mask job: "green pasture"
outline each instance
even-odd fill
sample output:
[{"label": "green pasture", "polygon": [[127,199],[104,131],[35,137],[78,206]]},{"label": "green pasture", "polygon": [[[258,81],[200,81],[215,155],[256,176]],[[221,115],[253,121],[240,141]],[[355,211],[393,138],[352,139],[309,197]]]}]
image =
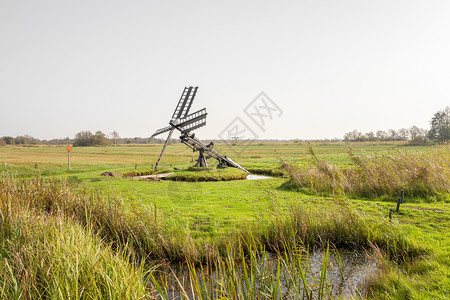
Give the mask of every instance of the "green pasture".
[{"label": "green pasture", "polygon": [[[0,147],[0,172],[9,176],[28,177],[40,176],[62,178],[91,190],[99,190],[106,195],[120,196],[127,205],[155,207],[164,217],[183,220],[188,223],[193,236],[199,239],[206,238],[214,240],[214,236],[221,236],[231,230],[235,225],[244,222],[261,222],[293,203],[300,203],[309,209],[326,208],[332,202],[334,197],[290,190],[281,186],[288,180],[282,177],[260,180],[240,180],[209,182],[145,181],[129,178],[101,176],[103,172],[113,172],[119,175],[134,170],[141,171],[150,170],[159,156],[162,145],[140,145],[142,146],[74,147],[71,153],[71,170],[67,171],[67,152],[65,147]],[[394,214],[392,222],[399,225],[411,239],[429,250],[429,254],[407,265],[391,265],[375,285],[378,297],[402,299],[439,299],[450,298],[450,204],[443,202],[425,203],[419,199],[408,199],[407,194],[399,214]],[[394,151],[427,151],[434,146],[411,147],[401,143],[387,144],[353,143],[349,145],[342,143],[318,144],[294,143],[263,143],[259,144],[217,144],[214,149],[228,156],[246,168],[254,170],[271,170],[279,168],[282,160],[295,165],[303,165],[309,162],[308,149],[311,145],[318,157],[339,166],[351,166],[351,161],[347,153],[350,147],[354,153],[385,154]],[[191,165],[197,156],[182,144],[167,146],[160,168],[181,173]],[[395,199],[343,199],[368,218],[387,220],[389,209],[395,207]],[[212,159],[208,163],[215,165]]]}]

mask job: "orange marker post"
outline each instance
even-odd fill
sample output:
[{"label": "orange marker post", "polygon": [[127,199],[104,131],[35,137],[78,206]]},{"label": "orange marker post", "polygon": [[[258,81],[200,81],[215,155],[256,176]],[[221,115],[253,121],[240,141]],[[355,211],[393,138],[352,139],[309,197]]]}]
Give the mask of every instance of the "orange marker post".
[{"label": "orange marker post", "polygon": [[69,172],[71,168],[70,165],[70,153],[72,149],[72,148],[69,144],[66,149],[68,153],[68,168]]}]

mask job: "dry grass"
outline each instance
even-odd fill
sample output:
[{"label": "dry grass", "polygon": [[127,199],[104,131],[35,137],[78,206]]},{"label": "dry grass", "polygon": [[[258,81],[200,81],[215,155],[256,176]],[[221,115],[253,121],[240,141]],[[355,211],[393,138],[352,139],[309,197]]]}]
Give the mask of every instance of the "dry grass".
[{"label": "dry grass", "polygon": [[311,147],[310,152],[313,161],[309,166],[300,168],[284,162],[284,168],[289,172],[290,180],[288,184],[297,188],[306,188],[317,193],[343,194],[351,196],[376,197],[385,195],[395,196],[400,194],[402,188],[408,197],[442,197],[450,192],[450,147],[442,146],[427,152],[412,152],[396,151],[384,155],[354,154],[350,149],[348,153],[354,165],[349,168],[340,168],[317,157]]}]

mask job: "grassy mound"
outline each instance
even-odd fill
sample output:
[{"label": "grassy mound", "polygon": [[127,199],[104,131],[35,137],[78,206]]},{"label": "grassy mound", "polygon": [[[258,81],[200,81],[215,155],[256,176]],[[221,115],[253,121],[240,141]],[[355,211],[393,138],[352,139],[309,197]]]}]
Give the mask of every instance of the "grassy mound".
[{"label": "grassy mound", "polygon": [[185,170],[181,171],[177,173],[166,178],[167,180],[180,181],[196,182],[203,181],[222,181],[241,180],[246,178],[247,173],[238,169],[229,167],[229,168],[208,169],[196,168],[192,167]]},{"label": "grassy mound", "polygon": [[248,171],[252,174],[262,175],[274,177],[281,177],[287,175],[287,173],[284,169],[280,168],[247,168]]}]

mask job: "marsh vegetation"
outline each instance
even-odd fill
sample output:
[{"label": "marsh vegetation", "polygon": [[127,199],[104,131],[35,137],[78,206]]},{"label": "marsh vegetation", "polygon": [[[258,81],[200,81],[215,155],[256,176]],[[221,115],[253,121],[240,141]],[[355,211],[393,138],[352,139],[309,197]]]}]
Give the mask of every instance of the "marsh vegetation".
[{"label": "marsh vegetation", "polygon": [[[0,297],[9,299],[32,298],[170,298],[175,294],[181,298],[256,298],[325,299],[342,296],[383,297],[400,299],[445,294],[443,287],[450,286],[446,273],[450,248],[450,237],[446,230],[450,220],[445,188],[447,148],[421,148],[393,151],[387,147],[372,146],[364,153],[357,149],[348,155],[348,148],[334,145],[314,147],[314,154],[304,145],[286,146],[283,153],[272,153],[272,160],[258,161],[248,156],[241,159],[250,167],[279,169],[282,163],[290,177],[251,181],[181,182],[173,181],[145,182],[124,178],[101,178],[101,173],[106,169],[122,174],[131,167],[112,162],[124,149],[106,147],[109,163],[98,163],[82,171],[57,171],[59,165],[38,162],[38,168],[4,160],[19,149],[0,150],[0,155],[5,162],[0,180]],[[397,195],[397,185],[381,190],[359,183],[353,194],[325,176],[332,174],[320,163],[327,158],[339,176],[347,169],[360,175],[365,167],[373,171],[364,175],[381,176],[376,165],[383,163],[382,171],[396,170],[395,162],[403,161],[404,170],[415,164],[420,167],[427,166],[434,156],[437,163],[426,170],[429,179],[421,190],[399,183],[407,191],[401,214],[396,214],[391,222],[387,217],[388,208],[394,206],[389,197]],[[339,263],[337,257],[349,250],[359,257],[369,257],[372,267],[356,289],[345,293],[347,284],[332,280],[334,271],[345,276],[346,266]],[[271,149],[271,144],[253,148],[252,156],[270,157],[261,154]],[[299,173],[309,178],[310,185],[302,185],[296,182]],[[69,182],[70,176],[77,176],[78,185]],[[184,272],[176,273],[177,266],[182,266]],[[85,158],[80,158],[79,164],[89,163]],[[309,264],[316,260],[316,272]],[[26,149],[43,152],[52,149]],[[189,172],[183,163],[177,163]],[[93,155],[86,150],[87,157]],[[309,170],[307,174],[298,170]]]}]

